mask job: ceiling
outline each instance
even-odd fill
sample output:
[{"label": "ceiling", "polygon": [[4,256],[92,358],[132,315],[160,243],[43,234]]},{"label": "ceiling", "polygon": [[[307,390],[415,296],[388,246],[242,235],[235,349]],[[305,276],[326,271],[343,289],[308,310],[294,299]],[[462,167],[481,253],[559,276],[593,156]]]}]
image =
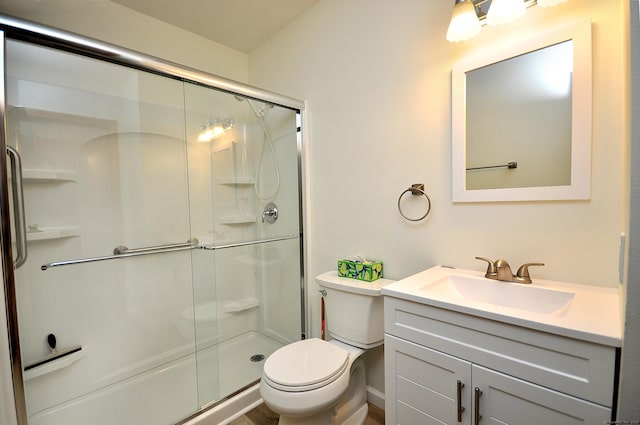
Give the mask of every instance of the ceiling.
[{"label": "ceiling", "polygon": [[144,14],[192,32],[245,53],[248,53],[273,36],[295,18],[314,5],[319,0],[198,0],[176,1],[141,0],[111,0],[114,2]]}]

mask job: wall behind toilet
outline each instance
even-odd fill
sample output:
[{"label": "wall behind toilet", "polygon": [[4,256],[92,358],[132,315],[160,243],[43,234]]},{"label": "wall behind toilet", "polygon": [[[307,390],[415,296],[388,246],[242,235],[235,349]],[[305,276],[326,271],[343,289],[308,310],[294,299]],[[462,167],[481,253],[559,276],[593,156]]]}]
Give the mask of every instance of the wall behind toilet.
[{"label": "wall behind toilet", "polygon": [[[473,257],[505,258],[515,266],[528,261],[541,261],[547,265],[532,272],[534,277],[606,286],[618,285],[619,236],[628,226],[628,150],[627,113],[628,25],[625,16],[628,5],[622,0],[573,0],[549,10],[534,6],[515,24],[483,29],[478,37],[465,43],[451,44],[444,40],[453,1],[403,0],[402,6],[382,0],[324,0],[249,55],[249,83],[308,101],[308,212],[310,225],[307,230],[312,334],[319,335],[319,301],[313,276],[336,267],[336,259],[358,252],[384,261],[386,278],[399,279],[438,264],[481,270],[485,267]],[[582,18],[590,18],[593,24],[593,103],[592,192],[590,201],[453,204],[451,200],[451,69],[456,60],[467,53]],[[400,218],[396,205],[399,194],[411,184],[423,182],[434,206],[428,219],[412,224]],[[368,383],[376,389],[384,392],[382,350],[367,354]]]}]

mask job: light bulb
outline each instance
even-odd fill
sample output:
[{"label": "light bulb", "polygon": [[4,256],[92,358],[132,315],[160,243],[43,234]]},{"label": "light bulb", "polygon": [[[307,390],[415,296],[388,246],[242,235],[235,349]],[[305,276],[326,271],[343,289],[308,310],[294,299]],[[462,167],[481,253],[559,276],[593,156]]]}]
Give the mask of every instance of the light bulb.
[{"label": "light bulb", "polygon": [[212,138],[216,138],[222,135],[225,131],[222,124],[220,123],[216,123],[211,127],[210,132],[211,132]]},{"label": "light bulb", "polygon": [[447,32],[446,39],[450,42],[458,42],[467,40],[474,37],[480,32],[481,26],[475,10],[475,7],[471,0],[458,0],[454,7],[449,27]]},{"label": "light bulb", "polygon": [[511,22],[523,16],[527,10],[523,0],[492,0],[491,4],[487,13],[487,25],[499,25]]},{"label": "light bulb", "polygon": [[203,130],[199,132],[198,136],[197,141],[203,143],[209,142],[211,141],[213,137],[211,132],[207,130]]},{"label": "light bulb", "polygon": [[552,7],[562,3],[564,3],[568,0],[537,0],[537,5],[544,8],[545,7]]}]

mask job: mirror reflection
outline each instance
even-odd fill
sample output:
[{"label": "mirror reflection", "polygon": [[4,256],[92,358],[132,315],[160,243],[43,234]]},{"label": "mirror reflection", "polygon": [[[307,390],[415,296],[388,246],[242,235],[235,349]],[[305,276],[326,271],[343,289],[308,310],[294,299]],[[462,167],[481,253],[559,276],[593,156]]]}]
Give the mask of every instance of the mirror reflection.
[{"label": "mirror reflection", "polygon": [[452,70],[452,201],[457,202],[527,201],[548,200],[585,200],[590,198],[592,76],[591,23],[588,19],[550,29],[515,40],[479,46],[455,64]]},{"label": "mirror reflection", "polygon": [[568,41],[466,72],[466,127],[467,131],[466,148],[466,189],[470,190],[569,185],[571,181],[571,106],[573,59],[573,41]]}]

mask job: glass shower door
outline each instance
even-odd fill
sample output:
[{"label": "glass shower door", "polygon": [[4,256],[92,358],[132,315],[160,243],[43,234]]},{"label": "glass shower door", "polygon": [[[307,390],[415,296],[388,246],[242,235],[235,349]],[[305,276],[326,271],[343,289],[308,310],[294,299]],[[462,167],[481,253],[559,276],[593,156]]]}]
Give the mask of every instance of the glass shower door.
[{"label": "glass shower door", "polygon": [[30,425],[82,424],[105,425],[128,423],[156,425],[173,423],[199,410],[198,402],[194,326],[183,318],[193,303],[191,246],[197,245],[190,232],[183,84],[178,81],[92,59],[11,40],[7,44],[7,134],[10,147],[21,156],[25,210],[27,261],[15,271],[24,385]]},{"label": "glass shower door", "polygon": [[300,339],[302,334],[300,248],[300,209],[297,112],[290,109],[221,91],[192,84],[185,84],[185,95],[192,233],[200,242],[202,249],[194,252],[194,321],[196,330],[199,398],[203,405],[226,397],[259,379],[267,356],[283,345]]}]

